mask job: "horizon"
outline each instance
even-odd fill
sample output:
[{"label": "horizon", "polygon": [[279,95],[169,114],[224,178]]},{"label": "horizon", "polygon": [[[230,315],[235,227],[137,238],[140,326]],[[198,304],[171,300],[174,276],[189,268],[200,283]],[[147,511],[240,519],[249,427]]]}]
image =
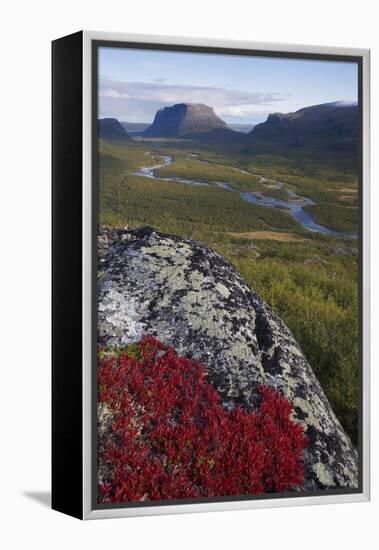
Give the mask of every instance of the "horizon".
[{"label": "horizon", "polygon": [[309,106],[335,102],[358,103],[358,67],[356,62],[294,59],[281,57],[245,56],[226,54],[179,52],[125,48],[100,47],[99,51],[98,68],[98,89],[99,109],[98,118],[115,118],[122,122],[151,124],[158,109],[181,103],[203,103],[212,107],[217,115],[228,124],[244,124],[255,125],[265,121],[270,113],[290,113]]},{"label": "horizon", "polygon": [[[338,104],[342,106],[357,106],[359,102],[355,101],[351,101],[338,100],[329,102],[313,105],[305,105],[297,110],[302,110],[307,108],[325,105]],[[143,124],[150,125],[154,122],[155,114],[153,118],[150,122],[146,120],[136,121],[126,120],[112,116],[105,116],[103,117],[99,116],[97,120],[110,119],[117,119],[120,123],[139,124]],[[224,118],[220,117],[227,125],[231,126],[235,125],[236,126],[240,125],[243,126],[255,126],[261,123],[260,121],[256,123],[250,122],[227,122]],[[267,116],[271,114],[290,114],[293,112],[286,112],[272,111]],[[163,107],[159,108],[156,112],[164,109],[167,107],[169,108],[179,104],[173,104]],[[191,105],[195,105],[200,103],[191,103],[187,102],[181,104]],[[210,107],[214,110],[214,109],[210,104],[205,106]],[[261,122],[267,122],[267,118]]]}]

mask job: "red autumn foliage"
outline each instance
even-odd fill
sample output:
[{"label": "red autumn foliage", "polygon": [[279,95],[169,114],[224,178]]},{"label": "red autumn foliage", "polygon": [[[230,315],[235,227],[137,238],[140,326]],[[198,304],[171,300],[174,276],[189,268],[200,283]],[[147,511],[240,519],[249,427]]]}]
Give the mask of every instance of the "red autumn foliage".
[{"label": "red autumn foliage", "polygon": [[100,352],[98,377],[99,389],[98,398],[103,417],[108,419],[107,427],[99,430],[98,460],[99,464],[99,502],[119,503],[129,501],[192,498],[279,492],[293,489],[301,485],[303,478],[301,456],[306,443],[301,426],[290,419],[291,405],[278,391],[266,386],[257,387],[260,402],[258,410],[248,411],[238,406],[230,412],[221,406],[220,396],[207,381],[203,366],[194,360],[178,356],[173,348],[168,348],[152,337],[145,337],[140,344],[137,359],[124,352],[113,356]]}]

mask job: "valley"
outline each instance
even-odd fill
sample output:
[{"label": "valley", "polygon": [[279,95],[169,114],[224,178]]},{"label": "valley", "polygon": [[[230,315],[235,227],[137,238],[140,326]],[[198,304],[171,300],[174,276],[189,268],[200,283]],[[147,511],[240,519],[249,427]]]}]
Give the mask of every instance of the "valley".
[{"label": "valley", "polygon": [[[335,231],[327,227],[317,224],[305,207],[316,206],[315,202],[308,198],[297,194],[285,186],[284,182],[277,181],[258,174],[253,174],[237,168],[221,166],[221,177],[229,176],[229,182],[209,179],[214,175],[211,165],[203,163],[208,169],[209,175],[205,178],[206,170],[200,170],[200,179],[183,178],[181,175],[183,164],[173,160],[172,156],[165,155],[160,158],[163,164],[143,166],[132,175],[150,178],[159,181],[165,181],[195,185],[216,186],[231,191],[236,191],[242,199],[248,202],[271,208],[280,208],[290,213],[301,226],[310,231],[336,236],[356,238],[356,234],[352,233]],[[255,183],[251,187],[258,187],[257,183],[261,185],[261,192],[243,191],[239,182],[239,178],[241,174],[249,177],[241,179],[255,178]],[[197,173],[196,165],[192,171],[192,166],[202,161],[194,161],[191,157],[187,157],[185,166],[191,174]],[[246,184],[242,184],[242,188],[246,188]],[[164,176],[168,173],[169,177]]]},{"label": "valley", "polygon": [[[228,144],[209,146],[195,140],[141,138],[131,141],[99,141],[99,223],[115,227],[129,227],[152,226],[158,230],[203,242],[227,258],[251,287],[257,291],[290,328],[319,379],[339,419],[353,441],[357,441],[358,330],[357,305],[358,252],[356,235],[358,231],[356,169],[353,161],[314,151],[288,151],[284,154],[259,151],[255,153],[242,151]],[[288,203],[309,215],[315,226],[310,228],[291,212]],[[250,197],[262,197],[253,201],[244,199]]]}]

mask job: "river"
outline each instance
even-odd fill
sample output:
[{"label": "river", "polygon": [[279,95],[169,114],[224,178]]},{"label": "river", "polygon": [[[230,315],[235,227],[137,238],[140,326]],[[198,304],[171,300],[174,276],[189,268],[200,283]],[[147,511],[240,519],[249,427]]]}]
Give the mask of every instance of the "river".
[{"label": "river", "polygon": [[[267,197],[258,192],[243,192],[232,188],[227,182],[217,181],[208,182],[185,178],[175,177],[160,177],[155,176],[155,171],[160,168],[170,165],[173,161],[173,156],[162,155],[163,163],[142,167],[132,175],[141,176],[152,179],[170,182],[177,182],[190,185],[209,186],[218,186],[233,192],[237,192],[243,200],[262,206],[287,210],[303,227],[312,232],[317,232],[333,236],[356,238],[355,234],[344,232],[337,232],[325,226],[317,224],[309,213],[303,208],[317,204],[309,198],[298,195],[292,191],[286,190],[288,195],[288,200],[276,199],[272,197]],[[269,179],[263,176],[259,175],[261,183],[269,187],[278,189],[283,187],[284,183],[279,181]],[[248,174],[248,172],[241,170],[242,173]]]}]

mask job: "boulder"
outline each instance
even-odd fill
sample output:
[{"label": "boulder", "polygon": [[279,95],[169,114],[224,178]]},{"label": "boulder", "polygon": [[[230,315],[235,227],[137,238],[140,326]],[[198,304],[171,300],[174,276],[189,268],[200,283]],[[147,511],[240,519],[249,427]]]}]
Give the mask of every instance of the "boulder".
[{"label": "boulder", "polygon": [[295,339],[288,328],[255,291],[249,287],[227,260],[201,243],[161,233],[147,227],[130,230],[114,230],[99,228],[98,339],[106,347],[124,346],[139,339],[145,334],[156,336],[159,340],[175,348],[179,354],[194,358],[204,364],[209,381],[221,395],[224,406],[230,408],[238,404],[251,408],[255,407],[258,399],[255,389],[258,384],[267,384],[281,391],[293,405],[293,419],[301,423],[310,441],[303,457],[305,470],[304,490],[309,491],[342,488],[356,488],[358,484],[358,461],[357,452],[335,415],[312,369]]}]

